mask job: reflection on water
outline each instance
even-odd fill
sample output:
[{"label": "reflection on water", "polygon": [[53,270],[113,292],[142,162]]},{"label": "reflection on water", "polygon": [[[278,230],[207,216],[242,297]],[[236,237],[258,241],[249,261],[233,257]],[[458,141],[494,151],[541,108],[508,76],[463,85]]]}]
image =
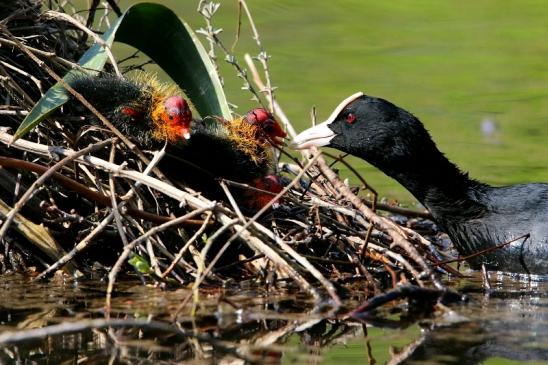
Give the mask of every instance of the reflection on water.
[{"label": "reflection on water", "polygon": [[518,281],[502,275],[495,280],[495,286],[490,294],[485,294],[478,279],[461,284],[460,291],[469,293],[472,302],[468,305],[454,310],[462,320],[455,323],[434,324],[433,329],[425,334],[423,343],[417,348],[409,359],[409,363],[438,363],[471,364],[482,363],[490,359],[510,359],[521,363],[531,361],[535,363],[542,361],[548,362],[548,281]]},{"label": "reflection on water", "polygon": [[[113,317],[119,319],[145,319],[157,323],[170,324],[175,317],[186,335],[141,328],[86,330],[7,345],[0,349],[0,362],[5,363],[56,363],[64,361],[71,363],[101,364],[111,360],[115,363],[175,363],[192,360],[196,363],[223,363],[244,364],[246,359],[271,364],[308,363],[312,364],[393,363],[401,362],[413,364],[510,364],[515,363],[548,364],[548,281],[521,281],[503,275],[493,278],[493,291],[489,294],[484,293],[479,276],[452,282],[451,286],[469,295],[469,304],[452,307],[447,313],[435,317],[411,320],[404,307],[391,310],[366,324],[343,318],[324,318],[312,311],[308,302],[290,289],[267,293],[261,290],[238,288],[202,292],[196,318],[189,317],[190,308],[185,308],[176,315],[181,303],[190,293],[186,290],[166,291],[142,286],[139,282],[120,282],[114,302]],[[103,317],[104,283],[92,280],[78,283],[53,282],[46,284],[21,283],[26,281],[19,276],[0,278],[2,293],[0,300],[0,334],[10,330],[35,328],[62,322]]]}]

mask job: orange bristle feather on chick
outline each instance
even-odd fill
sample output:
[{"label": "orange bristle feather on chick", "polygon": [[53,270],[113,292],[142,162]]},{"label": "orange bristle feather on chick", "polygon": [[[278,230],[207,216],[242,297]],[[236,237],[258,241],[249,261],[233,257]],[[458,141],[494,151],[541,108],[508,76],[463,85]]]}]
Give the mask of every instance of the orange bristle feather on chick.
[{"label": "orange bristle feather on chick", "polygon": [[[81,94],[123,133],[131,137],[139,144],[150,149],[164,140],[173,143],[189,138],[192,119],[192,113],[186,100],[181,96],[181,92],[176,86],[159,83],[153,75],[140,73],[131,78],[121,78],[113,75],[85,76],[79,77],[70,83],[71,87]],[[97,122],[93,117],[92,121]]]},{"label": "orange bristle feather on chick", "polygon": [[[281,191],[281,184],[275,184],[269,176],[273,174],[276,161],[272,152],[272,147],[281,145],[286,134],[271,113],[260,108],[251,111],[244,116],[231,121],[216,119],[209,123],[198,121],[194,124],[192,136],[188,143],[174,145],[169,151],[170,157],[179,160],[179,165],[186,165],[172,172],[177,176],[177,180],[183,181],[194,189],[213,199],[226,199],[225,194],[219,184],[218,180],[223,179],[245,184],[274,193]],[[256,211],[268,203],[274,195],[240,188],[230,188],[239,204],[251,211]]]},{"label": "orange bristle feather on chick", "polygon": [[275,119],[272,114],[261,108],[257,108],[252,110],[242,117],[226,123],[226,127],[228,132],[228,138],[234,142],[236,148],[247,154],[255,161],[259,161],[267,159],[272,159],[271,153],[272,151],[271,146],[279,146],[283,144],[283,140],[287,135],[280,125]]}]

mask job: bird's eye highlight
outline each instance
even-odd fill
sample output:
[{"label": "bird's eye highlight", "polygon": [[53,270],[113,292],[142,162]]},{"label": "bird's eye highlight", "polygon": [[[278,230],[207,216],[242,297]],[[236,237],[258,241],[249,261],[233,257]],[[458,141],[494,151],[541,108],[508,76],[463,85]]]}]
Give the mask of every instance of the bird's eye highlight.
[{"label": "bird's eye highlight", "polygon": [[353,124],[356,120],[357,119],[355,114],[351,113],[347,114],[346,118],[346,122],[349,124]]}]

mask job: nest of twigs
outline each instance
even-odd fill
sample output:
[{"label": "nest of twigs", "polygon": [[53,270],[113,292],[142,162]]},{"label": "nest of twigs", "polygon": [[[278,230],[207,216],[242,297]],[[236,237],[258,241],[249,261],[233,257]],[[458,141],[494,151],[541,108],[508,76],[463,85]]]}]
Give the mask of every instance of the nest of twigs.
[{"label": "nest of twigs", "polygon": [[[283,154],[278,168],[286,182],[285,188],[271,204],[252,216],[244,216],[229,195],[235,184],[221,180],[227,191],[226,202],[212,201],[198,192],[170,184],[154,167],[161,155],[161,151],[144,151],[145,160],[107,132],[96,127],[91,128],[82,117],[65,110],[13,143],[12,133],[45,91],[54,83],[46,67],[62,77],[90,45],[88,34],[90,24],[108,25],[108,10],[91,9],[86,17],[70,16],[82,25],[78,27],[48,10],[70,13],[69,5],[48,2],[50,9],[44,9],[39,1],[11,0],[0,12],[0,126],[0,190],[2,225],[0,239],[4,246],[0,258],[1,272],[27,269],[40,279],[60,269],[74,275],[102,272],[109,275],[111,290],[118,273],[139,274],[149,282],[178,286],[223,285],[249,278],[258,285],[295,285],[318,300],[329,296],[334,304],[341,304],[342,287],[362,289],[366,297],[387,290],[401,283],[441,286],[435,273],[453,271],[441,261],[439,247],[424,238],[419,232],[436,237],[436,227],[427,220],[428,214],[375,203],[376,195],[369,190],[372,201],[362,198],[367,187],[361,176],[362,186],[350,187],[344,184],[317,150],[298,161]],[[343,158],[330,157],[333,163],[346,164]],[[379,207],[392,213],[379,215],[376,211]]]}]

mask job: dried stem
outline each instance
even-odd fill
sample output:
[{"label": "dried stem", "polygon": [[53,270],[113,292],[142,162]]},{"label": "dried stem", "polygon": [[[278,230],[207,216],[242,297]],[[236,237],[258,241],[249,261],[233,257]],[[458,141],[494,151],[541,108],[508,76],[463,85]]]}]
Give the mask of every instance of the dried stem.
[{"label": "dried stem", "polygon": [[[360,212],[366,218],[382,230],[388,233],[392,237],[393,241],[392,245],[401,247],[422,269],[431,279],[437,286],[442,287],[441,283],[434,275],[432,270],[420,255],[414,246],[409,242],[405,231],[390,220],[377,215],[356,196],[350,190],[336,175],[328,166],[324,159],[318,155],[321,153],[315,147],[311,149],[312,154],[317,160],[318,166],[322,173],[326,175],[329,180],[341,194],[353,204]],[[419,274],[415,272],[414,276],[418,283],[422,286],[423,284]]]},{"label": "dried stem", "polygon": [[274,110],[274,90],[272,86],[270,72],[269,73],[268,61],[269,57],[262,44],[259,33],[257,29],[254,21],[250,11],[245,0],[239,0],[239,4],[240,8],[243,8],[250,24],[252,32],[252,37],[255,41],[259,49],[259,53],[257,59],[262,65],[266,82],[266,86],[261,88],[261,92],[266,93],[268,97],[269,105],[269,109],[272,113]]},{"label": "dried stem", "polygon": [[118,258],[115,264],[109,272],[109,280],[107,288],[106,300],[107,318],[108,318],[110,314],[112,293],[117,276],[122,266],[125,262],[136,245],[154,235],[164,230],[177,225],[185,221],[201,214],[206,211],[213,210],[217,204],[212,202],[212,204],[195,210],[173,220],[151,229],[131,242],[124,246],[124,249],[122,253]]},{"label": "dried stem", "polygon": [[195,233],[185,244],[179,251],[168,268],[161,274],[161,277],[164,278],[173,270],[184,254],[190,245],[191,245],[203,234],[206,229],[209,222],[213,214],[212,212],[207,212],[204,222],[200,228]]},{"label": "dried stem", "polygon": [[52,175],[63,167],[68,163],[89,153],[102,148],[106,145],[112,143],[115,139],[109,139],[104,141],[91,145],[66,157],[54,165],[45,173],[33,183],[31,187],[24,193],[6,217],[6,219],[0,229],[0,241],[4,236],[4,235],[11,224],[15,216],[35,193],[40,186],[49,179]]},{"label": "dried stem", "polygon": [[[225,56],[225,61],[231,65],[236,69],[237,75],[240,78],[245,81],[242,89],[252,92],[253,99],[264,107],[260,94],[251,84],[248,78],[246,70],[241,66],[236,57],[224,44],[220,39],[219,35],[223,30],[214,28],[212,21],[213,16],[218,9],[220,4],[209,1],[200,0],[198,10],[204,18],[206,22],[206,28],[198,29],[196,32],[205,36],[210,44],[210,48],[214,44],[222,51]],[[216,56],[211,61],[216,62]]]}]

